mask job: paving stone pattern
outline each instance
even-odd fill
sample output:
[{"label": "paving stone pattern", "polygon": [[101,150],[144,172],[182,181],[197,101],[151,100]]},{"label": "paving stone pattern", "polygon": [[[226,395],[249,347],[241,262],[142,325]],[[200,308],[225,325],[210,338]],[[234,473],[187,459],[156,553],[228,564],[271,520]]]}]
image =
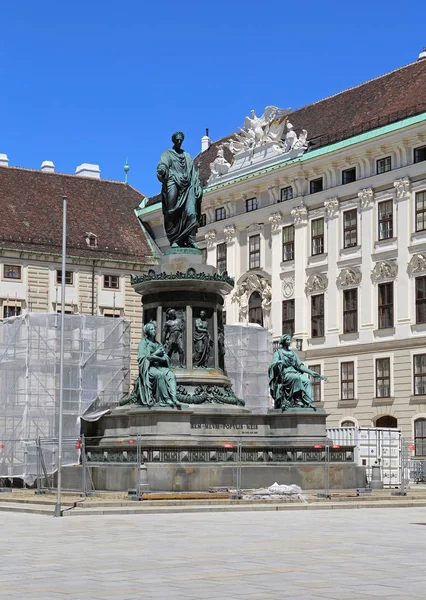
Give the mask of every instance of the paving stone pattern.
[{"label": "paving stone pattern", "polygon": [[327,511],[306,511],[99,516],[57,519],[39,515],[0,513],[2,544],[0,563],[0,600],[93,600],[220,600],[281,600],[286,599],[311,600],[426,599],[426,524],[426,508],[400,508]]}]

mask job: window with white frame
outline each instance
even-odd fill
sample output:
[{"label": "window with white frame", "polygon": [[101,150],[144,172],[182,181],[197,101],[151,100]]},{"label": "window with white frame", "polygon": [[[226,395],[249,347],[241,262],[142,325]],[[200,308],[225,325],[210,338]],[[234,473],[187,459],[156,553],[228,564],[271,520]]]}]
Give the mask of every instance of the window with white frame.
[{"label": "window with white frame", "polygon": [[358,331],[358,291],[356,287],[352,289],[344,290],[343,293],[343,333],[346,334],[350,333],[354,333]]},{"label": "window with white frame", "polygon": [[225,242],[223,243],[217,244],[216,249],[216,255],[217,269],[219,274],[221,274],[227,271],[227,246]]},{"label": "window with white frame", "polygon": [[391,397],[391,362],[389,356],[384,358],[377,358],[375,364],[376,386],[376,397],[379,398]]},{"label": "window with white frame", "polygon": [[320,294],[311,296],[311,338],[324,337],[324,294]]},{"label": "window with white frame", "polygon": [[378,328],[381,329],[392,328],[394,325],[394,305],[393,282],[383,283],[378,285]]},{"label": "window with white frame", "polygon": [[389,200],[378,203],[378,239],[381,240],[388,239],[393,237],[393,204],[392,200]]},{"label": "window with white frame", "polygon": [[421,162],[426,161],[426,146],[422,146],[414,149],[414,163],[418,163]]},{"label": "window with white frame", "polygon": [[246,212],[250,212],[258,209],[258,203],[257,198],[248,198],[250,199],[246,199]]},{"label": "window with white frame", "polygon": [[426,395],[426,354],[419,354],[413,356],[413,385],[414,395]]},{"label": "window with white frame", "polygon": [[418,232],[426,230],[426,191],[421,191],[416,193],[415,197],[416,217],[416,232]]},{"label": "window with white frame", "polygon": [[324,218],[320,218],[311,221],[311,252],[312,256],[322,254],[324,253]]},{"label": "window with white frame", "polygon": [[342,362],[340,365],[341,375],[341,400],[353,400],[355,397],[355,365],[353,361],[346,362]]},{"label": "window with white frame", "polygon": [[8,279],[21,280],[22,278],[22,268],[20,265],[8,264],[4,264],[3,267],[3,277],[4,279]]},{"label": "window with white frame", "polygon": [[[321,397],[321,379],[310,376],[311,381],[312,385],[312,400],[315,402],[321,402],[322,398]],[[319,364],[309,365],[308,368],[317,373],[321,376],[321,365]]]},{"label": "window with white frame", "polygon": [[415,278],[415,291],[416,313],[416,323],[419,324],[426,323],[426,276]]},{"label": "window with white frame", "polygon": [[260,235],[256,234],[249,237],[249,269],[260,268]]},{"label": "window with white frame", "polygon": [[376,170],[377,174],[381,174],[386,172],[391,171],[391,156],[387,156],[376,161]]},{"label": "window with white frame", "polygon": [[293,225],[283,227],[282,232],[283,252],[283,256],[282,258],[283,262],[294,260],[294,243],[295,229]]},{"label": "window with white frame", "polygon": [[115,275],[104,275],[103,278],[103,287],[106,289],[119,289],[119,276]]},{"label": "window with white frame", "polygon": [[419,418],[414,421],[414,432],[415,456],[426,456],[426,418]]},{"label": "window with white frame", "polygon": [[282,188],[280,191],[280,198],[279,202],[283,202],[289,200],[293,198],[293,190],[291,186],[289,186]]},{"label": "window with white frame", "polygon": [[344,248],[356,247],[357,243],[357,209],[353,209],[344,212],[343,215],[344,241]]},{"label": "window with white frame", "polygon": [[[65,271],[65,284],[68,285],[73,285],[73,272],[71,271]],[[56,273],[56,282],[58,285],[62,284],[62,270],[57,270]]]}]

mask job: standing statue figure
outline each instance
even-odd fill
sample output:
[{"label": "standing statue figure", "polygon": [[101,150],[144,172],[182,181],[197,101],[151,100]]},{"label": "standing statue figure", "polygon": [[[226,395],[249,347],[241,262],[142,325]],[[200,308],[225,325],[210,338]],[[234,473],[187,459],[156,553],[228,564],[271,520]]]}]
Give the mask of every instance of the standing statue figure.
[{"label": "standing statue figure", "polygon": [[124,398],[120,401],[120,405],[134,403],[149,407],[158,406],[170,406],[181,408],[181,404],[177,399],[176,378],[170,367],[170,360],[162,344],[156,341],[156,323],[152,320],[143,327],[144,337],[138,346],[138,354],[139,374],[134,383],[134,388],[130,395]]},{"label": "standing statue figure", "polygon": [[294,130],[293,125],[289,122],[286,123],[287,133],[285,139],[283,151],[285,153],[290,152],[294,147],[298,139],[297,135]]},{"label": "standing statue figure", "polygon": [[294,350],[290,349],[291,337],[289,334],[283,334],[280,339],[280,348],[274,353],[272,362],[269,368],[269,381],[270,393],[274,401],[274,407],[283,411],[292,408],[308,408],[316,410],[312,400],[312,386],[311,382],[305,375],[309,375],[316,379],[327,381],[326,378],[306,367],[299,358]]},{"label": "standing statue figure", "polygon": [[225,352],[226,354],[225,345],[225,341],[224,330],[223,326],[219,326],[218,329],[218,335],[217,339],[218,343],[218,352],[219,362],[219,366],[225,373]]},{"label": "standing statue figure", "polygon": [[262,288],[261,293],[262,300],[261,304],[263,311],[263,315],[264,327],[268,330],[270,327],[270,316],[272,301],[272,289],[267,280],[263,280],[261,283]]},{"label": "standing statue figure", "polygon": [[195,320],[195,327],[193,341],[194,346],[193,363],[193,367],[207,367],[213,342],[209,332],[205,311],[200,311],[200,317]]},{"label": "standing statue figure", "polygon": [[166,311],[167,319],[163,327],[163,342],[165,350],[169,358],[172,359],[173,354],[178,353],[179,357],[179,367],[184,368],[184,360],[183,337],[184,324],[182,319],[178,318],[174,309],[171,308]]},{"label": "standing statue figure", "polygon": [[195,242],[199,219],[201,215],[201,203],[203,192],[197,171],[194,166],[191,156],[181,148],[185,135],[181,132],[177,132],[172,135],[173,148],[162,153],[157,169],[157,177],[162,184],[162,207],[166,234],[172,248],[183,247],[198,248]]}]

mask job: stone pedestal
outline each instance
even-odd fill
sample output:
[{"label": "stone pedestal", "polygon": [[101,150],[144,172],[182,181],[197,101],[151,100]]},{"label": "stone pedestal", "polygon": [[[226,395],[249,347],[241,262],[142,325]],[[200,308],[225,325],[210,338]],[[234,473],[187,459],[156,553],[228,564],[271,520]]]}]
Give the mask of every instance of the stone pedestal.
[{"label": "stone pedestal", "polygon": [[[236,469],[241,468],[243,488],[266,487],[275,482],[300,485],[304,489],[321,489],[324,484],[326,445],[330,445],[330,488],[343,488],[362,487],[365,482],[364,469],[354,465],[354,446],[331,448],[332,442],[327,439],[325,426],[327,414],[323,411],[297,410],[286,412],[272,411],[267,414],[253,414],[247,409],[230,406],[203,405],[184,408],[180,411],[164,408],[118,408],[94,423],[85,423],[87,459],[96,489],[123,490],[134,487],[137,449],[135,443],[140,443],[142,459],[147,468],[148,483],[152,491],[207,491],[212,487],[231,487],[236,485]],[[237,445],[241,443],[241,464],[238,463]]]}]

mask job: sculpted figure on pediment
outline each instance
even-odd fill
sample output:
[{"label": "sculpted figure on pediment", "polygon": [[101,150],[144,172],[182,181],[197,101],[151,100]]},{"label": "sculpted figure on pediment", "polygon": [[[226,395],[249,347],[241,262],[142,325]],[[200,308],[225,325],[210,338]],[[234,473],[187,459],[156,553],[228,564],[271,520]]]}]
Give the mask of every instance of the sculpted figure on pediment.
[{"label": "sculpted figure on pediment", "polygon": [[422,254],[417,254],[412,257],[409,264],[412,273],[426,272],[426,256]]},{"label": "sculpted figure on pediment", "polygon": [[327,289],[328,283],[328,279],[326,275],[322,274],[311,274],[308,278],[306,285],[306,291],[309,293],[313,293],[323,291]]},{"label": "sculpted figure on pediment", "polygon": [[357,268],[344,268],[340,273],[338,279],[338,285],[343,288],[344,287],[352,286],[360,284],[361,279],[361,271]]},{"label": "sculpted figure on pediment", "polygon": [[217,149],[217,155],[214,161],[210,165],[211,175],[208,180],[208,184],[211,184],[214,180],[228,172],[231,165],[225,158],[224,155],[223,145],[219,145]]},{"label": "sculpted figure on pediment", "polygon": [[373,269],[372,274],[373,280],[377,282],[384,280],[390,280],[395,278],[397,274],[397,265],[395,261],[382,261],[377,263]]}]

